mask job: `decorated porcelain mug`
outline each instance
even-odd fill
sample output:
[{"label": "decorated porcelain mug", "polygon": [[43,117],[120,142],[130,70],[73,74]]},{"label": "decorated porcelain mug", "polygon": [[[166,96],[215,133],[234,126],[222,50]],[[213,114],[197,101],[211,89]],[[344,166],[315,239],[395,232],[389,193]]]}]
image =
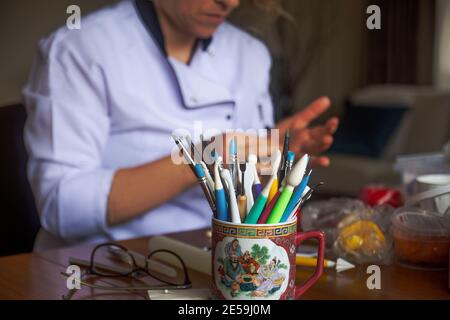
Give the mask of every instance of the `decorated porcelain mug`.
[{"label": "decorated porcelain mug", "polygon": [[[292,221],[276,224],[236,224],[213,219],[212,224],[212,274],[213,280],[212,289],[214,299],[239,300],[261,300],[265,299],[276,300],[294,299],[298,298],[316,282],[322,274],[324,265],[324,234],[320,231],[297,232],[297,221]],[[304,240],[314,238],[318,240],[318,262],[314,274],[301,286],[295,285],[296,271],[296,251],[298,245]]]}]

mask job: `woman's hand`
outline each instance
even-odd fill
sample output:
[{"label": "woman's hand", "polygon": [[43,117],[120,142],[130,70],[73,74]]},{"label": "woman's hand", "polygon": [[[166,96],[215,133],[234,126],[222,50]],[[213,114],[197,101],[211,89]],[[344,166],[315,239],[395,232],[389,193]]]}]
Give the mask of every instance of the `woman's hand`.
[{"label": "woman's hand", "polygon": [[308,127],[311,122],[326,111],[332,103],[328,97],[322,97],[316,100],[303,110],[277,124],[279,130],[280,140],[280,145],[282,148],[285,133],[288,128],[290,131],[290,150],[302,154],[308,153],[312,156],[311,163],[318,166],[328,166],[330,162],[329,157],[319,155],[328,149],[333,144],[333,135],[336,131],[338,127],[339,121],[336,117],[331,118],[323,125],[316,126],[311,128]]}]

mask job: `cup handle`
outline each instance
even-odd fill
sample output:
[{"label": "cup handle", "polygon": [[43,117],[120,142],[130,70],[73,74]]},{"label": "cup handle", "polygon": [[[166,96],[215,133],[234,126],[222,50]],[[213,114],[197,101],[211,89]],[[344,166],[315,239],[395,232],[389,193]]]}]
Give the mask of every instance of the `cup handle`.
[{"label": "cup handle", "polygon": [[304,241],[311,238],[317,239],[319,242],[317,260],[318,262],[314,273],[304,284],[300,286],[296,286],[295,291],[295,298],[297,299],[315,283],[318,281],[323,272],[324,266],[324,260],[325,238],[325,234],[321,231],[310,231],[306,232],[296,233],[296,246],[298,246]]}]

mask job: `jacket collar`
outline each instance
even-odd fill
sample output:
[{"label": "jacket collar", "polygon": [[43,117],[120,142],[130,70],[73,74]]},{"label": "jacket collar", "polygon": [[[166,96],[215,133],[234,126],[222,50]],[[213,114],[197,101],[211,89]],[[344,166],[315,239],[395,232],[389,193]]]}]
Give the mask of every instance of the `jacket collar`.
[{"label": "jacket collar", "polygon": [[[152,0],[135,0],[135,6],[138,13],[140,17],[146,28],[158,46],[165,56],[168,56],[165,48],[165,42],[156,10]],[[201,43],[203,51],[207,50],[212,41],[212,37],[205,39],[198,39],[197,41]]]}]

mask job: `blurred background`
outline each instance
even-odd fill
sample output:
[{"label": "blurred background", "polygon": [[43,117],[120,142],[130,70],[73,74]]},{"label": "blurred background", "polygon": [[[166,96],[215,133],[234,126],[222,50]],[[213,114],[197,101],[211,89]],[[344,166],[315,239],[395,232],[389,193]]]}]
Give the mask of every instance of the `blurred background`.
[{"label": "blurred background", "polygon": [[[259,37],[268,45],[273,57],[273,73],[271,89],[278,119],[300,110],[318,96],[327,95],[333,100],[333,107],[323,118],[336,114],[342,120],[331,152],[332,163],[331,168],[316,170],[315,179],[327,182],[321,192],[331,196],[356,196],[364,185],[376,183],[392,186],[400,185],[400,175],[392,169],[397,155],[439,152],[450,136],[450,0],[444,0],[282,0],[285,15],[276,19],[270,12],[262,12],[250,8],[246,0],[242,0],[242,6],[231,16],[231,22]],[[0,212],[2,219],[0,226],[0,255],[30,250],[39,222],[26,178],[26,155],[22,140],[22,132],[25,115],[21,102],[21,90],[26,81],[38,40],[66,22],[68,5],[78,4],[84,15],[97,8],[116,2],[112,0],[16,0],[0,2]],[[374,4],[381,8],[381,30],[370,30],[366,27],[367,7]]]}]

